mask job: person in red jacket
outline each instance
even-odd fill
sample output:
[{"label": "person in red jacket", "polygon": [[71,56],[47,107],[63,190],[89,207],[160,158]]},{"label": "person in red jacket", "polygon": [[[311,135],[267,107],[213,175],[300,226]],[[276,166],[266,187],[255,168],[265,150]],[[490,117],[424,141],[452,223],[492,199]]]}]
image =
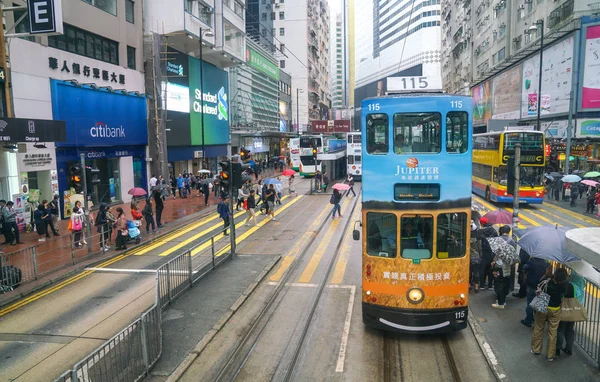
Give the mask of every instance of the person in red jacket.
[{"label": "person in red jacket", "polygon": [[[598,190],[595,195],[595,199],[596,203],[597,206],[600,206],[600,190]],[[599,207],[598,214],[594,215],[597,217],[600,217],[600,207]]]}]

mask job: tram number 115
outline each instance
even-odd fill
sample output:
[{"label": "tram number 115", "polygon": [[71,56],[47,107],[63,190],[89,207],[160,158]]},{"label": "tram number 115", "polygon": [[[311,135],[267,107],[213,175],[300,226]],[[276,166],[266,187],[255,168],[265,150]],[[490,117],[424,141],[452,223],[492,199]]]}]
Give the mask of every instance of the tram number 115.
[{"label": "tram number 115", "polygon": [[466,311],[462,310],[464,311],[456,311],[455,314],[455,319],[464,319],[465,317],[465,315]]}]

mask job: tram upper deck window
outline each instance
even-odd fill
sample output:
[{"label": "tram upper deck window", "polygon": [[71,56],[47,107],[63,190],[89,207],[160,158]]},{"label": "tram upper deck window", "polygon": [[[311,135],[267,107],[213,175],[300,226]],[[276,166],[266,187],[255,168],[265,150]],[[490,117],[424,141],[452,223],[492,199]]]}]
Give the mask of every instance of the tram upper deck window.
[{"label": "tram upper deck window", "polygon": [[465,153],[468,149],[468,114],[465,112],[449,112],[446,116],[446,151],[450,153]]},{"label": "tram upper deck window", "polygon": [[397,227],[397,220],[396,215],[388,213],[381,213],[369,212],[367,215],[367,239],[366,237],[367,251],[368,255],[389,258],[395,258],[397,253],[396,243]]},{"label": "tram upper deck window", "polygon": [[388,136],[389,136],[388,132],[389,120],[387,114],[369,114],[366,119],[367,147],[367,152],[370,154],[387,154],[389,150]]},{"label": "tram upper deck window", "polygon": [[394,115],[394,151],[396,154],[417,153],[439,153],[441,145],[441,114],[436,112],[429,113],[399,113]]},{"label": "tram upper deck window", "polygon": [[454,258],[460,258],[465,256],[467,246],[471,244],[466,242],[467,224],[467,213],[446,213],[438,215],[437,220],[437,257],[441,259]]},{"label": "tram upper deck window", "polygon": [[401,257],[407,259],[428,259],[432,257],[433,241],[433,217],[430,215],[403,215],[401,221],[400,243]]}]

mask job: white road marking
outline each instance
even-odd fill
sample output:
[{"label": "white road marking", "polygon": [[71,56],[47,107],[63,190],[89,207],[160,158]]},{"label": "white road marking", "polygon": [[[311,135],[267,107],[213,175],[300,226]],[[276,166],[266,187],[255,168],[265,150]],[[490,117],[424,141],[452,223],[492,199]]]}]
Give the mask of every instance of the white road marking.
[{"label": "white road marking", "polygon": [[[305,283],[286,283],[286,286],[290,287],[296,287],[315,288],[319,286],[317,284]],[[335,284],[331,284],[326,286],[327,288],[334,289],[354,289],[357,287],[354,285],[345,285]],[[271,281],[270,281],[266,284],[272,286],[276,286],[280,284],[279,282]]]},{"label": "white road marking", "polygon": [[[103,268],[89,267],[84,269],[87,271],[103,272],[116,273],[139,273],[156,274],[157,270],[149,269],[129,269],[107,268]],[[190,272],[186,270],[182,271],[171,270],[170,273],[173,274],[187,274]],[[199,271],[193,271],[194,274]]]},{"label": "white road marking", "polygon": [[[350,289],[350,296],[348,306],[342,337],[338,358],[336,369],[336,372],[344,372],[344,366],[348,339],[351,323],[354,302],[355,296],[356,288],[353,284]],[[330,287],[334,287],[331,284]]]}]

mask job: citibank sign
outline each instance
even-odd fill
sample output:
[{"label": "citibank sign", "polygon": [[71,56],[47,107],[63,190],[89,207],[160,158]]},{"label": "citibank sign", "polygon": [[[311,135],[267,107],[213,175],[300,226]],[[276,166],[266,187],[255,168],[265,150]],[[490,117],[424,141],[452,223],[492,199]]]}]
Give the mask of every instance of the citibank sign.
[{"label": "citibank sign", "polygon": [[90,135],[95,138],[126,138],[125,129],[123,126],[117,127],[110,127],[102,122],[98,122],[96,125],[90,128]]}]

